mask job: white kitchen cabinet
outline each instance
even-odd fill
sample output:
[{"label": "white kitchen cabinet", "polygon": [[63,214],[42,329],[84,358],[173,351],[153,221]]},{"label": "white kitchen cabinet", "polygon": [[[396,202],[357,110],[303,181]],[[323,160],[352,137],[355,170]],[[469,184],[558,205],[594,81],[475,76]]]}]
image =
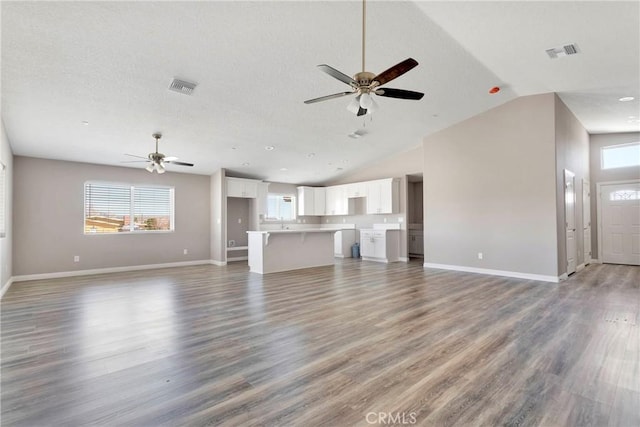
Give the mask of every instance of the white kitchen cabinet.
[{"label": "white kitchen cabinet", "polygon": [[357,183],[345,184],[346,196],[348,198],[352,198],[367,197],[367,182],[355,182]]},{"label": "white kitchen cabinet", "polygon": [[227,191],[227,197],[254,198],[258,198],[258,184],[262,181],[248,179],[236,178],[230,177],[226,177]]},{"label": "white kitchen cabinet", "polygon": [[321,216],[325,215],[325,205],[326,189],[323,187],[310,187],[302,186],[297,188],[298,190],[298,215],[303,216]]},{"label": "white kitchen cabinet", "polygon": [[409,238],[408,249],[409,255],[413,255],[424,256],[424,239],[422,230],[409,230]]},{"label": "white kitchen cabinet", "polygon": [[326,187],[326,200],[325,215],[348,215],[348,199],[346,193],[346,185],[340,185],[334,186]]},{"label": "white kitchen cabinet", "polygon": [[389,263],[399,261],[399,230],[360,229],[360,247],[361,255],[363,260]]},{"label": "white kitchen cabinet", "polygon": [[367,182],[367,214],[387,214],[399,212],[399,180],[392,178],[370,181]]}]

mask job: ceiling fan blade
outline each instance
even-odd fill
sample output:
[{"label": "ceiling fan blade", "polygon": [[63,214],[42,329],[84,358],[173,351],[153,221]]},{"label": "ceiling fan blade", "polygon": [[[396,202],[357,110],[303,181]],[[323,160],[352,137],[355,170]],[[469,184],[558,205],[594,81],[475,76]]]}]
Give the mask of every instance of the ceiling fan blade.
[{"label": "ceiling fan blade", "polygon": [[145,163],[150,161],[148,160],[137,160],[133,161],[122,161],[119,163]]},{"label": "ceiling fan blade", "polygon": [[355,88],[359,87],[358,86],[357,82],[347,75],[326,64],[322,64],[317,66],[319,69],[333,77]]},{"label": "ceiling fan blade", "polygon": [[148,159],[148,157],[146,157],[135,155],[125,153],[124,155],[128,156],[133,157],[144,159]]},{"label": "ceiling fan blade", "polygon": [[304,101],[305,104],[309,104],[323,101],[341,97],[357,93],[355,92],[340,92],[342,93],[338,93],[313,99],[308,100]]},{"label": "ceiling fan blade", "polygon": [[163,158],[163,161],[167,162],[168,161],[173,161],[178,160],[178,157],[172,156],[167,156]]},{"label": "ceiling fan blade", "polygon": [[176,161],[172,160],[170,161],[165,160],[164,163],[168,163],[177,165],[186,166],[194,166],[194,164],[190,163]]},{"label": "ceiling fan blade", "polygon": [[418,65],[418,62],[412,58],[409,58],[403,61],[384,71],[373,78],[373,82],[374,81],[378,82],[378,86],[381,86],[398,77],[409,71]]},{"label": "ceiling fan blade", "polygon": [[367,109],[365,109],[361,107],[360,107],[357,113],[357,116],[362,116],[367,114]]},{"label": "ceiling fan blade", "polygon": [[376,95],[387,97],[403,99],[414,100],[419,100],[423,98],[424,94],[419,92],[412,91],[399,89],[385,88],[380,88],[375,91]]}]

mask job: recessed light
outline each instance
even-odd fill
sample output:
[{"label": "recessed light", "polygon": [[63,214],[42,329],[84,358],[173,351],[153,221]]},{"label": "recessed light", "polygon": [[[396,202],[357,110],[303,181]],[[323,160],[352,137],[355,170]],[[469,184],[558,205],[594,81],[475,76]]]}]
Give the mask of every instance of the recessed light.
[{"label": "recessed light", "polygon": [[628,120],[628,123],[640,123],[640,119],[630,119],[632,120]]},{"label": "recessed light", "polygon": [[82,121],[81,123],[86,126],[90,124],[89,123],[88,121]]},{"label": "recessed light", "polygon": [[315,157],[316,154],[314,153],[310,153],[306,156],[309,158],[311,158]]},{"label": "recessed light", "polygon": [[635,98],[631,96],[625,96],[627,97],[623,97],[619,98],[619,101],[622,102],[626,102],[633,101]]},{"label": "recessed light", "polygon": [[251,164],[249,162],[246,162],[242,163],[242,166],[248,166]]},{"label": "recessed light", "polygon": [[289,169],[282,167],[284,168],[280,168],[280,171],[286,171]]},{"label": "recessed light", "polygon": [[336,171],[341,171],[344,169],[342,167],[338,167],[337,166]]},{"label": "recessed light", "polygon": [[237,150],[237,147],[236,146],[232,146],[231,149],[233,150]]},{"label": "recessed light", "polygon": [[342,162],[346,164],[347,163],[349,163],[349,160],[347,159],[343,160]]},{"label": "recessed light", "polygon": [[265,150],[270,151],[274,150],[276,148],[273,146],[265,146]]},{"label": "recessed light", "polygon": [[632,115],[627,117],[629,118],[627,119],[633,119],[637,117]]}]

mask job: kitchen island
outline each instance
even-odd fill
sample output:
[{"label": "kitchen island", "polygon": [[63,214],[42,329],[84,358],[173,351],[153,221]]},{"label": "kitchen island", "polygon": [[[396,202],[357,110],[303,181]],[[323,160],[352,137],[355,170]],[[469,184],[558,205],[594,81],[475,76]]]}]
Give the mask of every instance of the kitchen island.
[{"label": "kitchen island", "polygon": [[324,228],[322,229],[274,230],[266,231],[248,231],[248,263],[251,272],[263,274],[293,270],[334,264],[334,235],[337,229]]}]

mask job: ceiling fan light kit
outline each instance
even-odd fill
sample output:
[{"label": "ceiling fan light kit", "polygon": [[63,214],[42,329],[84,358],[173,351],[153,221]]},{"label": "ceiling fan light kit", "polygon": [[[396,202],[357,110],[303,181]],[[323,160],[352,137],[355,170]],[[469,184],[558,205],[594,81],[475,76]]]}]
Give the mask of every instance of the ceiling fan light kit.
[{"label": "ceiling fan light kit", "polygon": [[319,69],[338,80],[351,86],[352,91],[338,93],[304,101],[305,104],[310,104],[351,95],[356,95],[356,99],[347,106],[347,110],[359,116],[372,114],[378,107],[373,99],[372,94],[379,96],[401,99],[414,100],[421,100],[424,93],[400,89],[379,88],[383,85],[406,73],[419,64],[415,59],[409,58],[399,63],[377,75],[373,73],[365,71],[365,49],[366,19],[366,0],[363,1],[362,51],[362,72],[356,73],[353,78],[326,64],[317,65]]},{"label": "ceiling fan light kit", "polygon": [[183,162],[179,162],[177,157],[170,156],[166,156],[162,153],[158,153],[158,145],[159,139],[163,136],[159,133],[155,133],[151,136],[156,139],[155,146],[155,152],[149,153],[147,157],[145,157],[129,154],[124,155],[144,159],[146,160],[132,161],[135,162],[148,162],[148,165],[144,168],[151,173],[156,172],[159,174],[165,173],[165,164],[172,164],[191,167],[195,164]]}]

